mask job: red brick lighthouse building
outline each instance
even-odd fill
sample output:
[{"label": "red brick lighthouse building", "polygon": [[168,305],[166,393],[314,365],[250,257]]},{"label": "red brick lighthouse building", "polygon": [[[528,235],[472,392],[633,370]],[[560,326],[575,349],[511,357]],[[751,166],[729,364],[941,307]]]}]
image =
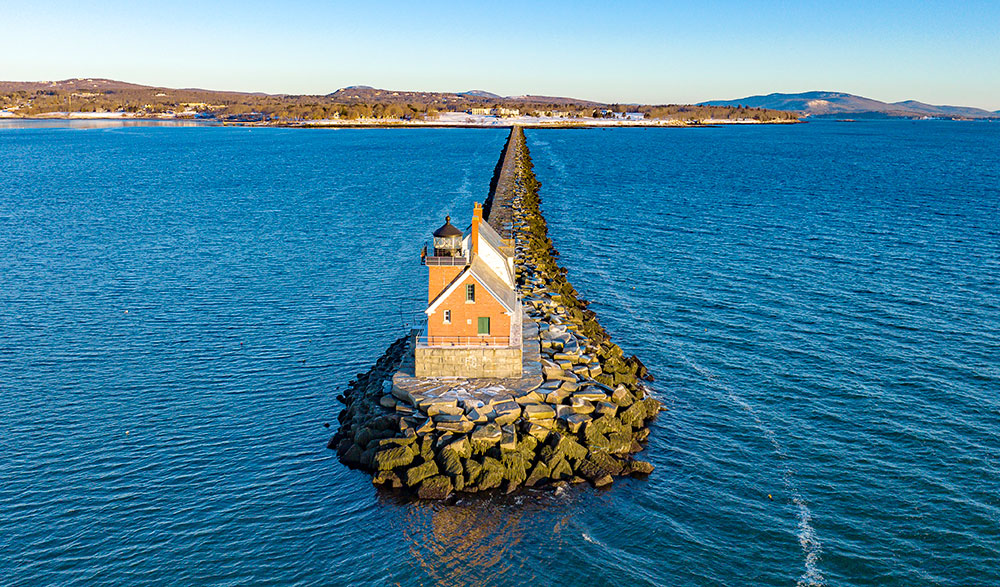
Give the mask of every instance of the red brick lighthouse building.
[{"label": "red brick lighthouse building", "polygon": [[417,340],[415,374],[420,377],[519,377],[521,373],[522,316],[520,299],[515,289],[513,246],[511,241],[503,239],[482,217],[482,207],[476,202],[467,234],[450,223],[450,216],[433,235],[432,250],[423,250],[422,261],[429,270],[427,320],[425,332]]}]

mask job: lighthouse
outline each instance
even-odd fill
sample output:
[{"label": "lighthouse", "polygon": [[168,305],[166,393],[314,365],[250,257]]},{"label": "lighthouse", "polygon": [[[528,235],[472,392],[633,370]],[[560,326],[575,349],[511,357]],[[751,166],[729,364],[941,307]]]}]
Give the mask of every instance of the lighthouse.
[{"label": "lighthouse", "polygon": [[519,377],[521,373],[522,315],[521,302],[515,288],[513,242],[503,239],[483,218],[483,207],[476,202],[468,230],[464,232],[452,224],[450,216],[434,233],[430,247],[425,247],[420,259],[428,269],[428,300],[425,331],[418,337],[415,353],[415,372],[418,377]]}]

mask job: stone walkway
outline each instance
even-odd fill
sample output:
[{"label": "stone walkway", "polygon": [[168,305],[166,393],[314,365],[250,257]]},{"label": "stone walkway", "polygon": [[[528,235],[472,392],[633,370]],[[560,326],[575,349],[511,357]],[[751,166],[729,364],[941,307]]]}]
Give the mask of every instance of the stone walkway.
[{"label": "stone walkway", "polygon": [[516,181],[516,169],[517,155],[520,139],[518,135],[512,134],[507,146],[494,190],[487,199],[487,206],[484,212],[484,218],[498,234],[505,238],[512,238],[512,226],[515,214],[513,205],[517,188]]}]

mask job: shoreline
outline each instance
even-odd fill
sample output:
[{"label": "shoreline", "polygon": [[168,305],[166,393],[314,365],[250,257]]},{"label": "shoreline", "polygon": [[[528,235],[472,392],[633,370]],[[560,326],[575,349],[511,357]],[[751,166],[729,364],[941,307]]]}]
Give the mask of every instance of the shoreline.
[{"label": "shoreline", "polygon": [[788,125],[805,123],[809,120],[772,120],[768,121],[709,119],[698,121],[686,121],[667,119],[628,120],[592,119],[543,119],[519,118],[487,120],[429,120],[415,121],[380,119],[365,119],[353,121],[342,121],[333,119],[312,121],[237,121],[180,117],[159,117],[116,115],[109,113],[98,115],[63,115],[25,117],[0,114],[0,123],[35,122],[89,122],[154,123],[199,126],[227,126],[317,129],[348,128],[494,128],[512,129],[515,125],[527,129],[551,128],[556,129],[583,128],[697,128],[731,126]]}]

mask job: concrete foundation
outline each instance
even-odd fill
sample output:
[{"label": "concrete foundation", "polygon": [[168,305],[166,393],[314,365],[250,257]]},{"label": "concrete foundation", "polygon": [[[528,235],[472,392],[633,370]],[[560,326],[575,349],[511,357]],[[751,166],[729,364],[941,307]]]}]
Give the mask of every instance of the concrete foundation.
[{"label": "concrete foundation", "polygon": [[504,378],[519,378],[522,373],[522,348],[499,348],[481,347],[467,348],[421,347],[415,348],[415,377]]}]

